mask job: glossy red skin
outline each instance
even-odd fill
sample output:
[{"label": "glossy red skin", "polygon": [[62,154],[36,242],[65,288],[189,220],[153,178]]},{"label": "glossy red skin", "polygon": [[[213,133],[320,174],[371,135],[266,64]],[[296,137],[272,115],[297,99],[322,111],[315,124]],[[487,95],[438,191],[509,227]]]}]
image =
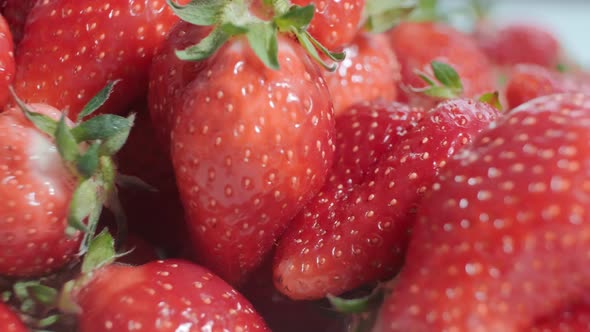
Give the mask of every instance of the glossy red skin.
[{"label": "glossy red skin", "polygon": [[493,92],[495,87],[495,79],[487,56],[483,53],[472,38],[445,24],[430,22],[403,22],[389,32],[390,41],[400,64],[402,69],[401,73],[400,96],[399,100],[426,107],[432,107],[439,101],[420,93],[414,93],[408,90],[409,87],[418,88],[423,88],[427,84],[414,72],[417,70],[425,72],[432,76],[430,65],[434,60],[443,62],[451,66],[458,72],[464,88],[463,97],[473,98],[489,92]]},{"label": "glossy red skin", "polygon": [[328,294],[340,294],[362,285],[391,277],[398,271],[402,263],[410,230],[414,221],[412,210],[418,205],[425,190],[434,180],[449,158],[498,116],[498,111],[485,104],[464,100],[454,100],[441,103],[438,107],[425,113],[423,118],[414,124],[413,120],[417,117],[408,107],[397,104],[387,107],[380,105],[352,107],[350,113],[338,118],[337,158],[330,181],[312,202],[307,205],[285,232],[277,248],[274,271],[275,285],[281,292],[294,299],[311,299],[324,297]]},{"label": "glossy red skin", "polygon": [[384,304],[374,332],[409,331],[495,331],[520,332],[540,318],[557,313],[566,303],[576,303],[589,289],[588,256],[580,254],[590,249],[590,232],[588,210],[590,150],[587,143],[590,138],[590,97],[579,94],[564,94],[542,97],[521,106],[500,119],[495,126],[481,133],[471,146],[451,161],[420,207],[403,271],[397,276],[392,295]]},{"label": "glossy red skin", "polygon": [[570,92],[578,92],[590,94],[590,76],[584,76],[578,73],[561,73],[536,65],[519,65],[512,68],[510,73],[510,77],[506,87],[506,98],[509,108],[514,108],[528,101],[538,97],[555,93]]},{"label": "glossy red skin", "polygon": [[561,47],[559,42],[553,33],[539,26],[519,23],[521,24],[512,24],[500,27],[495,27],[487,25],[481,25],[476,33],[475,37],[479,45],[494,64],[501,66],[508,66],[527,63],[528,64],[534,64],[550,68],[556,68],[560,61],[561,51]]},{"label": "glossy red skin", "polygon": [[292,0],[291,3],[302,6],[306,6],[312,4],[315,6],[315,14],[307,30],[312,36],[328,49],[333,51],[337,51],[351,43],[360,29],[361,25],[362,14],[365,6],[365,0]]},{"label": "glossy red skin", "polygon": [[127,331],[134,328],[147,332],[173,332],[177,331],[198,332],[207,330],[212,331],[269,331],[261,317],[256,313],[251,305],[243,296],[221,279],[202,267],[180,260],[155,261],[138,267],[111,265],[96,271],[89,282],[72,293],[72,298],[81,310],[79,316],[79,332]]},{"label": "glossy red skin", "polygon": [[0,17],[0,113],[7,102],[9,98],[8,86],[13,82],[15,73],[14,45],[12,40],[12,36],[6,21],[1,15]]},{"label": "glossy red skin", "polygon": [[180,101],[183,93],[186,88],[195,78],[200,70],[205,66],[206,62],[202,61],[183,61],[176,56],[175,50],[184,49],[197,43],[211,32],[211,28],[198,26],[182,21],[170,31],[168,37],[154,57],[151,65],[148,95],[148,105],[152,122],[157,125],[155,129],[158,141],[165,152],[169,154],[170,144],[170,134],[173,126],[175,103]]},{"label": "glossy red skin", "polygon": [[353,104],[378,98],[388,101],[396,101],[397,91],[396,87],[401,77],[399,64],[386,36],[382,34],[359,33],[349,46],[345,47],[346,59],[339,64],[335,72],[325,72],[324,76],[327,82],[334,105],[334,110],[336,115],[340,114]]},{"label": "glossy red skin", "polygon": [[71,0],[41,1],[29,14],[25,28],[26,33],[17,49],[16,56],[17,69],[15,87],[18,94],[24,101],[47,103],[61,110],[68,110],[69,118],[74,118],[88,101],[111,80],[121,79],[101,111],[115,113],[126,111],[132,102],[146,94],[148,82],[148,70],[153,56],[159,46],[165,39],[169,29],[180,20],[163,0],[126,0],[114,2],[106,2],[98,0],[83,1]]},{"label": "glossy red skin", "polygon": [[327,87],[318,67],[297,43],[286,37],[279,36],[279,61],[282,70],[270,70],[259,60],[243,38],[233,39],[212,57],[184,93],[180,106],[175,112],[175,126],[172,133],[172,157],[181,198],[186,211],[195,251],[202,263],[233,284],[237,284],[263,261],[289,222],[308,200],[318,192],[332,163],[334,122],[332,105]]},{"label": "glossy red skin", "polygon": [[4,332],[27,332],[29,331],[25,326],[18,316],[8,307],[2,303],[0,303],[0,329]]},{"label": "glossy red skin", "polygon": [[119,196],[126,214],[130,231],[139,235],[155,246],[176,257],[182,252],[187,244],[187,240],[184,212],[178,191],[170,157],[161,147],[156,138],[155,129],[151,121],[146,105],[139,105],[131,110],[136,116],[133,128],[126,143],[117,155],[118,173],[136,176],[156,190],[155,192],[142,189],[120,187]]},{"label": "glossy red skin", "polygon": [[10,27],[10,31],[12,32],[14,43],[17,44],[19,43],[23,36],[25,23],[29,13],[34,6],[38,1],[36,0],[4,0],[1,4],[1,11],[7,22]]},{"label": "glossy red skin", "polygon": [[[66,237],[65,230],[67,225],[66,216],[76,180],[64,166],[52,140],[33,126],[24,116],[20,110],[11,109],[0,114],[0,191],[0,271],[0,275],[24,277],[42,275],[61,267],[76,254],[80,239],[79,234],[71,238]],[[58,111],[48,106],[40,105],[31,105],[32,109],[56,118],[60,116]]]}]

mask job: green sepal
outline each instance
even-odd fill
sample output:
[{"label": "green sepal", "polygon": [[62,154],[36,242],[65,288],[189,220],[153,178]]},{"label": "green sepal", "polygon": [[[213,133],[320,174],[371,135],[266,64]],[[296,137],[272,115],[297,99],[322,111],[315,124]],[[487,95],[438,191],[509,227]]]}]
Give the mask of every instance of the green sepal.
[{"label": "green sepal", "polygon": [[115,188],[109,196],[109,200],[104,205],[111,211],[114,216],[117,227],[117,231],[115,241],[115,247],[119,248],[126,242],[128,234],[127,217],[120,201],[118,194]]},{"label": "green sepal", "polygon": [[338,66],[334,63],[331,65],[327,64],[321,57],[315,47],[314,42],[312,42],[313,37],[306,31],[293,31],[302,46],[313,59],[325,69],[331,72],[335,71]]},{"label": "green sepal", "polygon": [[299,29],[303,29],[307,28],[314,16],[315,10],[315,6],[311,4],[304,7],[295,5],[290,7],[288,11],[284,14],[275,18],[274,21],[277,27],[282,31],[289,31],[293,28]]},{"label": "green sepal", "polygon": [[101,156],[112,156],[116,154],[123,147],[127,140],[129,136],[131,130],[134,124],[135,118],[135,114],[130,114],[125,120],[127,121],[127,125],[121,127],[119,131],[113,135],[107,138],[101,143],[99,152]]},{"label": "green sepal", "polygon": [[79,157],[76,163],[76,167],[79,174],[84,178],[89,178],[94,175],[98,168],[99,164],[99,153],[100,143],[96,142],[91,145],[86,152]]},{"label": "green sepal", "polygon": [[77,122],[82,121],[86,117],[92,114],[97,110],[105,103],[112,93],[114,86],[121,80],[115,80],[113,81],[109,81],[106,86],[93,97],[84,107],[77,117]]},{"label": "green sepal", "polygon": [[74,192],[70,203],[68,217],[68,226],[66,230],[66,234],[71,236],[77,231],[87,232],[88,230],[87,226],[83,222],[90,214],[97,204],[100,204],[97,197],[97,194],[99,186],[94,179],[91,178],[81,181]]},{"label": "green sepal", "polygon": [[62,159],[68,163],[74,163],[80,156],[79,148],[78,143],[72,133],[66,122],[66,117],[65,113],[62,113],[60,120],[58,123],[55,133],[55,142],[58,150]]},{"label": "green sepal", "polygon": [[[61,315],[57,314],[55,314],[43,318],[38,320],[35,324],[37,328],[45,328],[50,327],[55,324],[61,319]],[[45,332],[43,331],[52,332],[49,330],[40,330],[36,329],[35,332]]]},{"label": "green sepal", "polygon": [[254,23],[249,25],[246,35],[250,46],[262,62],[268,67],[274,70],[279,70],[278,51],[277,32],[275,26],[268,22],[261,22],[259,23]]},{"label": "green sepal", "polygon": [[418,2],[415,0],[391,0],[387,1],[379,0],[367,0],[365,8],[366,21],[365,28],[369,31],[375,33],[381,33],[390,29],[409,17],[418,6]]},{"label": "green sepal", "polygon": [[182,50],[175,50],[176,55],[180,60],[189,61],[199,61],[205,59],[209,57],[217,51],[230,37],[222,28],[215,28],[211,33],[204,38],[197,44],[186,48]]},{"label": "green sepal", "polygon": [[118,115],[110,114],[102,114],[87,120],[74,127],[71,131],[77,142],[80,142],[96,140],[105,140],[123,131],[130,131],[133,123],[130,119]]},{"label": "green sepal", "polygon": [[189,3],[185,5],[180,5],[175,3],[171,0],[167,0],[168,5],[174,12],[174,13],[184,21],[201,26],[207,26],[214,25],[217,21],[222,12],[225,5],[225,1],[213,0],[193,0]]},{"label": "green sepal", "polygon": [[500,111],[504,110],[500,100],[500,96],[498,91],[494,92],[486,93],[479,97],[479,101],[490,104],[492,106],[498,110]]},{"label": "green sepal", "polygon": [[365,312],[370,309],[374,305],[382,302],[384,297],[384,291],[378,286],[372,293],[366,296],[358,298],[350,299],[346,299],[328,294],[327,298],[332,306],[336,311],[347,314],[360,313]]},{"label": "green sepal", "polygon": [[33,284],[27,287],[29,295],[34,299],[40,303],[47,306],[51,306],[55,304],[57,299],[58,293],[56,289],[37,283],[38,284]]},{"label": "green sepal", "polygon": [[569,70],[568,66],[566,64],[562,63],[558,63],[555,67],[555,70],[558,72],[563,73],[567,73]]},{"label": "green sepal", "polygon": [[96,204],[95,208],[91,211],[89,215],[87,221],[87,230],[83,233],[83,237],[79,248],[78,255],[80,256],[84,255],[87,251],[91,241],[94,237],[103,208],[103,205],[99,204]]},{"label": "green sepal", "polygon": [[105,229],[91,240],[86,254],[82,263],[81,272],[85,274],[89,273],[104,266],[114,262],[117,256],[115,249],[115,241],[108,231]]},{"label": "green sepal", "polygon": [[419,71],[414,71],[426,84],[426,86],[421,88],[416,88],[410,87],[410,91],[421,93],[435,98],[444,99],[451,99],[460,97],[463,92],[463,86],[458,74],[450,65],[437,61],[432,61],[431,66],[434,76],[438,83],[426,73]]},{"label": "green sepal", "polygon": [[417,22],[436,21],[440,21],[441,17],[438,11],[438,0],[418,0],[417,6],[409,15],[407,19],[411,21]]},{"label": "green sepal", "polygon": [[34,126],[38,128],[41,131],[53,138],[55,134],[58,123],[53,119],[46,115],[31,111],[27,104],[18,97],[12,86],[9,86],[9,90],[15,102],[19,107],[27,119],[32,122]]}]

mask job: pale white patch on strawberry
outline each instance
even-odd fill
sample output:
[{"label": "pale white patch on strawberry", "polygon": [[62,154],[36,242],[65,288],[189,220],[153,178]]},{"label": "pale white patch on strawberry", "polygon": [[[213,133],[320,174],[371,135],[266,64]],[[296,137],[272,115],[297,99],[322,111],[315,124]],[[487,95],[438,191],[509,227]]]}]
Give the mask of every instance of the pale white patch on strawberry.
[{"label": "pale white patch on strawberry", "polygon": [[59,195],[63,194],[64,186],[64,181],[68,183],[71,177],[60,156],[55,145],[50,138],[36,130],[31,128],[29,133],[30,141],[28,154],[29,158],[28,166],[32,176],[45,185],[49,187],[49,191],[54,195]]}]

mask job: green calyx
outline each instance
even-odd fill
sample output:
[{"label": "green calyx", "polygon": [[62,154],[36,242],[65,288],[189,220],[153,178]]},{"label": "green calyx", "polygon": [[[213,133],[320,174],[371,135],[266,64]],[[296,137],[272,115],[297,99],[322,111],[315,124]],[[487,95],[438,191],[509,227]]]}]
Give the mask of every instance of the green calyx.
[{"label": "green calyx", "polygon": [[500,111],[504,110],[500,99],[500,95],[498,91],[493,91],[495,92],[485,93],[477,99],[481,102],[487,103],[495,108]]},{"label": "green calyx", "polygon": [[364,13],[365,19],[365,29],[372,32],[377,33],[384,32],[394,27],[403,21],[412,21],[416,22],[429,21],[436,21],[440,20],[437,8],[437,0],[367,0]]},{"label": "green calyx", "polygon": [[459,98],[463,92],[463,86],[459,76],[455,69],[449,65],[438,61],[431,61],[431,67],[434,77],[424,72],[417,70],[415,72],[426,84],[426,86],[421,88],[416,88],[410,87],[409,89],[414,92],[422,93],[428,96],[440,99],[448,99]]},{"label": "green calyx", "polygon": [[114,202],[117,198],[115,182],[116,178],[116,169],[113,157],[122,147],[127,139],[134,122],[134,115],[127,117],[110,114],[102,114],[86,119],[95,113],[107,100],[118,81],[111,81],[95,97],[90,100],[80,113],[73,125],[68,125],[66,114],[62,114],[61,118],[57,121],[45,115],[32,111],[15,93],[11,86],[10,90],[15,101],[25,116],[42,132],[53,138],[61,158],[71,173],[77,180],[68,211],[68,225],[65,235],[72,236],[81,231],[84,235],[80,248],[80,255],[85,253],[94,234],[103,206],[109,208],[114,207],[115,215],[124,221],[119,222],[121,233],[125,234],[124,217],[119,204]]},{"label": "green calyx", "polygon": [[337,53],[329,51],[308,33],[307,29],[314,15],[315,7],[311,5],[304,7],[290,4],[289,0],[265,0],[263,4],[272,8],[274,15],[271,19],[266,20],[253,15],[250,11],[248,0],[193,0],[189,4],[181,6],[171,0],[167,0],[169,5],[178,16],[185,21],[200,26],[212,26],[213,30],[204,38],[196,44],[175,52],[181,60],[196,61],[206,59],[212,55],[231,38],[237,36],[245,36],[251,48],[263,63],[268,67],[275,70],[279,70],[277,33],[289,33],[294,35],[312,58],[326,69],[332,71],[337,67],[335,63],[329,64],[325,62],[320,54],[335,62],[342,61],[345,57],[344,53]]}]

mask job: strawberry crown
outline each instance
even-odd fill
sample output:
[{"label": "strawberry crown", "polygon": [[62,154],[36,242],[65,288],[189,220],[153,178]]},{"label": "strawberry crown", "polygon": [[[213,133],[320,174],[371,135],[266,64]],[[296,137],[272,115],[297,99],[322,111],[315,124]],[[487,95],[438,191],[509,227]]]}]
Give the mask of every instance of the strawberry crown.
[{"label": "strawberry crown", "polygon": [[118,240],[122,240],[126,234],[126,219],[120,204],[115,184],[122,177],[117,174],[113,157],[122,147],[126,141],[134,122],[135,114],[125,117],[112,114],[102,114],[91,117],[107,100],[118,81],[111,81],[99,93],[88,102],[78,116],[73,126],[68,126],[64,112],[58,122],[46,115],[34,112],[17,96],[12,87],[9,89],[16,103],[26,117],[34,126],[54,140],[58,151],[64,163],[70,172],[78,180],[68,209],[66,235],[73,236],[79,231],[83,232],[84,236],[80,246],[79,254],[83,255],[86,251],[90,241],[94,235],[103,206],[111,210],[115,216],[117,221]]}]

